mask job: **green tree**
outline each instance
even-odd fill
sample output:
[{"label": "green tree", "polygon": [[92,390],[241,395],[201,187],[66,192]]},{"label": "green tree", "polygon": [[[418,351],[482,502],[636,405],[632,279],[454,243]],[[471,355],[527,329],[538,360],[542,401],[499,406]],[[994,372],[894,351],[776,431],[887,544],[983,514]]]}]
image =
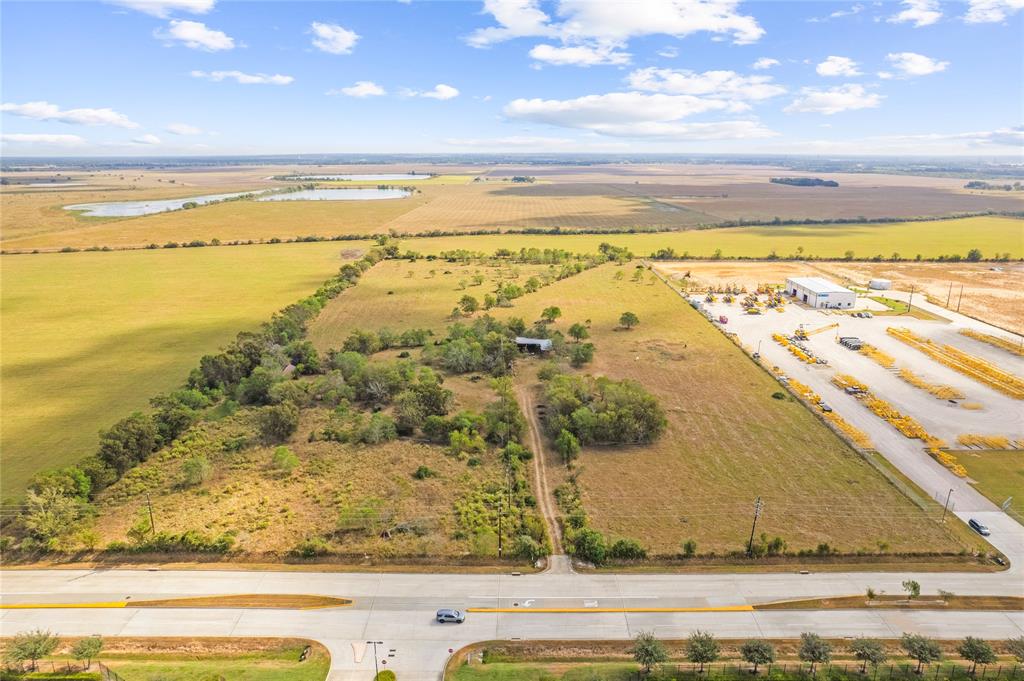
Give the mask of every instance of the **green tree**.
[{"label": "green tree", "polygon": [[26,497],[26,509],[23,516],[24,525],[31,535],[41,540],[52,540],[70,531],[81,515],[82,503],[76,497],[64,495],[57,488],[48,488],[39,493],[28,491]]},{"label": "green tree", "polygon": [[579,343],[572,345],[569,349],[570,364],[574,367],[580,367],[592,361],[595,349],[593,343]]},{"label": "green tree", "polygon": [[699,673],[703,673],[705,664],[712,663],[718,659],[720,655],[720,650],[719,645],[712,634],[708,632],[703,632],[698,630],[694,632],[688,637],[685,648],[687,658],[691,663],[700,664]]},{"label": "green tree", "polygon": [[996,662],[997,658],[993,649],[989,643],[982,639],[969,636],[958,646],[958,652],[960,657],[973,663],[969,674],[975,674],[977,665],[980,664],[987,665]]},{"label": "green tree", "polygon": [[273,452],[272,457],[272,464],[275,469],[289,476],[299,464],[299,459],[288,447],[282,446],[277,446]]},{"label": "green tree", "polygon": [[158,442],[158,432],[152,418],[140,412],[136,412],[115,424],[108,430],[100,432],[99,458],[117,471],[120,476],[138,463],[145,460],[156,449]]},{"label": "green tree", "polygon": [[630,329],[639,324],[639,319],[635,313],[627,311],[620,316],[619,321],[620,326],[626,329]]},{"label": "green tree", "polygon": [[655,638],[654,633],[641,631],[637,635],[634,640],[634,644],[630,650],[636,662],[642,666],[645,673],[649,673],[654,665],[661,664],[668,660],[668,654],[666,649],[662,642]]},{"label": "green tree", "polygon": [[299,408],[291,402],[285,402],[279,405],[270,406],[262,409],[259,416],[259,426],[262,437],[269,442],[281,442],[286,440],[296,431],[299,421]]},{"label": "green tree", "polygon": [[594,564],[599,565],[605,562],[607,555],[607,546],[604,536],[597,530],[589,528],[585,528],[578,532],[573,541],[574,552],[577,558]]},{"label": "green tree", "polygon": [[696,555],[697,545],[696,541],[692,539],[688,539],[683,542],[682,547],[682,555],[687,558],[690,558]]},{"label": "green tree", "polygon": [[59,644],[59,639],[48,630],[36,629],[31,631],[15,634],[6,650],[5,657],[11,662],[20,663],[29,661],[34,672],[37,668],[37,661],[53,653]]},{"label": "green tree", "polygon": [[563,461],[567,464],[576,458],[581,448],[578,439],[569,431],[563,428],[555,440],[556,450],[561,454]]},{"label": "green tree", "polygon": [[832,653],[832,649],[831,645],[817,634],[805,632],[801,634],[801,641],[799,651],[799,659],[810,664],[810,668],[809,672],[813,677],[816,664],[827,664],[831,659]]},{"label": "green tree", "polygon": [[73,646],[71,651],[73,658],[80,661],[85,660],[87,669],[91,668],[91,660],[97,657],[104,646],[104,642],[102,636],[91,636],[77,641]]},{"label": "green tree", "polygon": [[969,250],[966,256],[965,260],[972,262],[976,262],[981,261],[983,257],[981,252],[978,248],[974,248]]},{"label": "green tree", "polygon": [[768,641],[757,639],[753,639],[745,642],[740,649],[740,653],[743,660],[753,665],[753,673],[756,674],[760,665],[770,664],[774,662],[775,658],[775,649]]},{"label": "green tree", "polygon": [[920,595],[921,588],[919,583],[914,580],[906,580],[902,582],[903,589],[907,592],[908,598],[913,599]]},{"label": "green tree", "polygon": [[546,322],[550,323],[562,316],[562,312],[558,306],[550,306],[541,311],[541,318]]},{"label": "green tree", "polygon": [[584,339],[589,338],[589,332],[587,328],[584,324],[578,322],[571,325],[568,331],[568,334],[575,339],[577,343]]},{"label": "green tree", "polygon": [[906,653],[908,657],[918,662],[916,672],[920,673],[923,665],[941,660],[942,655],[940,646],[937,642],[922,635],[914,634],[904,633],[901,639],[901,646]]},{"label": "green tree", "polygon": [[854,654],[855,658],[863,662],[861,673],[866,673],[867,665],[870,663],[874,668],[887,661],[887,654],[884,646],[881,641],[875,639],[865,638],[857,638],[850,645],[850,649]]},{"label": "green tree", "polygon": [[212,467],[206,456],[201,454],[197,454],[190,457],[183,462],[181,466],[181,471],[183,482],[186,486],[194,486],[199,485],[209,479],[212,474]]},{"label": "green tree", "polygon": [[467,294],[460,299],[459,308],[463,313],[469,315],[479,310],[479,301],[473,296]]}]

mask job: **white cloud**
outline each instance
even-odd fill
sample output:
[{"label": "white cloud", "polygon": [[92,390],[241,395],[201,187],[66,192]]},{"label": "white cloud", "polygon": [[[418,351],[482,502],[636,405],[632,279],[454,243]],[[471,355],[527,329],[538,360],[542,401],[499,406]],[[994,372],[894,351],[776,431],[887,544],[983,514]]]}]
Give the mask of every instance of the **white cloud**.
[{"label": "white cloud", "polygon": [[[728,34],[736,44],[748,44],[758,41],[765,33],[754,17],[737,12],[739,0],[647,0],[640,2],[629,0],[557,0],[554,19],[540,8],[540,0],[484,0],[484,10],[493,16],[498,25],[479,29],[465,39],[470,46],[481,48],[516,38],[531,37],[553,38],[562,41],[563,48],[546,47],[552,57],[561,57],[563,61],[553,62],[588,66],[596,64],[623,64],[628,58],[624,50],[632,38],[654,35],[668,35],[679,38],[700,32],[714,33],[713,39],[722,39]],[[601,61],[594,61],[594,54],[616,55]],[[560,49],[566,52],[550,52]]]},{"label": "white cloud", "polygon": [[460,91],[454,87],[444,84],[438,84],[432,90],[426,91],[419,91],[406,89],[401,92],[402,95],[408,97],[421,97],[442,100],[452,99],[460,95]]},{"label": "white cloud", "polygon": [[312,43],[317,49],[331,54],[342,55],[351,53],[360,37],[358,34],[339,25],[319,22],[312,22],[310,29],[315,36]]},{"label": "white cloud", "polygon": [[183,123],[173,123],[166,126],[166,131],[172,134],[182,136],[187,136],[198,135],[202,133],[202,130],[198,127]]},{"label": "white cloud", "polygon": [[889,17],[887,21],[891,23],[913,23],[916,28],[930,25],[936,23],[943,15],[938,0],[902,0],[904,9],[898,13]]},{"label": "white cloud", "polygon": [[4,142],[16,144],[37,145],[68,147],[83,146],[86,142],[81,136],[70,134],[31,134],[11,133],[0,135],[0,139]]},{"label": "white cloud", "polygon": [[869,108],[876,108],[884,97],[876,93],[870,93],[860,84],[846,84],[825,90],[814,88],[802,88],[800,94],[784,111],[788,113],[821,113],[827,115],[831,115],[845,111]]},{"label": "white cloud", "polygon": [[634,89],[652,92],[681,95],[706,95],[736,100],[763,100],[785,93],[785,88],[772,82],[771,76],[742,76],[733,71],[710,71],[699,73],[692,71],[650,67],[633,71],[627,78],[629,85]]},{"label": "white cloud", "polygon": [[674,46],[668,46],[663,48],[657,52],[658,56],[668,59],[674,58],[678,56],[679,52],[678,48]]},{"label": "white cloud", "polygon": [[752,64],[752,68],[759,70],[765,70],[779,65],[780,63],[777,59],[764,57],[760,58]]},{"label": "white cloud", "polygon": [[190,72],[191,77],[206,79],[215,82],[219,82],[229,79],[234,80],[241,84],[261,84],[288,85],[294,81],[294,77],[277,74],[272,75],[260,73],[250,74],[235,70],[225,71],[215,71],[209,72],[198,70],[194,70]]},{"label": "white cloud", "polygon": [[820,23],[849,16],[853,16],[861,13],[866,7],[862,4],[858,3],[853,5],[848,9],[842,9],[834,11],[825,17],[813,17],[807,20],[810,23]]},{"label": "white cloud", "polygon": [[215,0],[107,0],[114,4],[149,14],[161,18],[165,18],[174,11],[181,11],[196,14],[204,14],[210,11],[215,5]]},{"label": "white cloud", "polygon": [[949,61],[939,61],[918,53],[908,52],[890,53],[885,58],[891,63],[892,67],[908,77],[928,75],[944,71],[949,66]]},{"label": "white cloud", "polygon": [[157,145],[161,144],[160,138],[152,134],[145,134],[132,139],[132,144],[143,145]]},{"label": "white cloud", "polygon": [[687,95],[649,94],[638,92],[620,92],[600,95],[590,95],[568,100],[517,99],[507,104],[503,111],[508,118],[531,121],[560,127],[586,130],[605,136],[686,139],[732,139],[771,136],[775,134],[756,121],[747,120],[700,123],[683,123],[679,120],[693,114],[730,109],[730,102]]},{"label": "white cloud", "polygon": [[836,56],[830,56],[825,60],[817,65],[816,70],[819,75],[828,77],[839,76],[856,76],[861,75],[857,63],[848,57]]},{"label": "white cloud", "polygon": [[622,65],[630,63],[632,57],[629,53],[618,51],[611,45],[584,46],[584,45],[559,47],[546,44],[538,44],[530,50],[529,55],[533,59],[555,65],[571,65],[587,67],[595,65]]},{"label": "white cloud", "polygon": [[897,135],[879,136],[868,139],[898,143],[909,143],[962,142],[971,147],[989,147],[993,146],[1014,147],[1024,147],[1024,124],[990,131],[977,131],[961,133],[930,133],[910,135]]},{"label": "white cloud", "polygon": [[493,148],[512,147],[529,147],[544,148],[552,146],[563,146],[575,143],[572,139],[538,136],[510,136],[494,138],[448,138],[444,140],[445,144],[453,146]]},{"label": "white cloud", "polygon": [[71,124],[94,126],[111,126],[125,128],[136,128],[140,126],[129,119],[125,115],[108,108],[97,109],[89,108],[82,108],[63,110],[57,105],[42,101],[20,104],[8,103],[0,104],[0,111],[7,112],[20,116],[37,120],[56,121]]},{"label": "white cloud", "polygon": [[386,90],[379,85],[371,81],[357,81],[354,85],[336,90],[330,90],[327,94],[333,95],[340,94],[357,98],[364,98],[376,96],[382,96],[386,94]]},{"label": "white cloud", "polygon": [[166,29],[153,31],[155,37],[168,43],[179,42],[192,49],[197,49],[211,52],[234,49],[235,45],[234,39],[221,31],[208,28],[204,23],[190,20],[171,20]]},{"label": "white cloud", "polygon": [[964,19],[967,23],[994,23],[1003,21],[1008,16],[1024,9],[1024,0],[968,0],[969,7]]}]

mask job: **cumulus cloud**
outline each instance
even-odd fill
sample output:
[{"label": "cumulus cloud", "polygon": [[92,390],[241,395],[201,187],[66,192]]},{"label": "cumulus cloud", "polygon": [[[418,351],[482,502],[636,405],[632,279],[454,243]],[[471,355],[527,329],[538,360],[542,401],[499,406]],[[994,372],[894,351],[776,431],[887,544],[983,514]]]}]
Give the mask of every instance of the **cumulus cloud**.
[{"label": "cumulus cloud", "polygon": [[351,97],[360,98],[364,98],[376,96],[382,96],[386,94],[386,90],[379,85],[371,81],[357,81],[354,85],[336,90],[329,91],[328,94],[334,95],[339,94]]},{"label": "cumulus cloud", "polygon": [[454,87],[446,84],[438,84],[432,90],[426,91],[419,91],[406,89],[401,92],[402,95],[408,97],[421,97],[442,100],[448,100],[459,96],[460,91]]},{"label": "cumulus cloud", "polygon": [[858,3],[853,5],[848,9],[842,9],[834,11],[828,15],[823,17],[813,17],[807,20],[810,23],[819,23],[841,18],[848,16],[853,16],[861,13],[866,7],[862,4]]},{"label": "cumulus cloud", "polygon": [[784,111],[788,113],[821,113],[827,115],[831,115],[845,111],[869,108],[876,108],[884,97],[876,93],[868,92],[864,86],[857,84],[847,84],[827,89],[822,89],[806,87],[801,89],[800,94]]},{"label": "cumulus cloud", "polygon": [[160,138],[152,134],[145,134],[132,139],[132,144],[143,145],[157,145],[161,144]]},{"label": "cumulus cloud", "polygon": [[198,70],[194,70],[189,74],[195,78],[199,78],[209,80],[215,82],[220,82],[226,80],[234,80],[240,84],[262,84],[287,85],[293,82],[294,78],[291,76],[276,74],[272,75],[260,73],[250,74],[235,70],[223,71],[215,71],[209,72]]},{"label": "cumulus cloud", "polygon": [[668,46],[663,48],[657,52],[658,56],[669,59],[674,58],[678,56],[679,52],[678,48],[674,46]]},{"label": "cumulus cloud", "polygon": [[445,144],[453,146],[483,148],[524,147],[532,147],[545,148],[553,146],[563,146],[575,143],[572,139],[538,136],[509,136],[493,138],[448,138],[444,140]]},{"label": "cumulus cloud", "polygon": [[623,137],[654,137],[680,139],[716,139],[770,136],[774,134],[755,121],[724,121],[708,123],[683,123],[680,119],[696,114],[730,109],[730,102],[687,95],[649,94],[638,92],[619,92],[600,95],[590,95],[568,100],[520,99],[512,100],[504,109],[504,114],[509,118],[568,128],[581,129],[604,135]]},{"label": "cumulus cloud", "polygon": [[889,53],[885,59],[891,63],[892,67],[907,77],[928,75],[944,71],[949,65],[949,61],[939,61],[918,53],[908,52]]},{"label": "cumulus cloud", "polygon": [[234,39],[221,31],[208,28],[204,23],[190,20],[171,20],[166,28],[154,30],[154,36],[169,45],[179,42],[189,48],[212,52],[217,51],[230,50],[235,47]]},{"label": "cumulus cloud", "polygon": [[619,51],[612,45],[603,45],[589,46],[583,45],[559,47],[547,44],[539,44],[530,49],[529,56],[535,60],[555,65],[571,65],[587,67],[597,65],[623,65],[631,62],[631,54]]},{"label": "cumulus cloud", "polygon": [[172,123],[166,126],[166,131],[172,134],[182,136],[187,136],[198,135],[202,133],[202,130],[198,127],[183,123]]},{"label": "cumulus cloud", "polygon": [[44,101],[37,101],[22,104],[8,103],[0,104],[0,111],[6,112],[23,117],[47,121],[57,121],[69,124],[96,126],[111,126],[125,128],[138,128],[138,124],[132,121],[126,116],[109,108],[96,109],[92,108],[82,108],[63,110],[57,105]]},{"label": "cumulus cloud", "polygon": [[857,63],[848,57],[836,56],[830,56],[825,60],[817,65],[816,70],[819,75],[828,77],[841,76],[856,76],[861,75]]},{"label": "cumulus cloud", "polygon": [[764,57],[760,58],[752,64],[752,68],[759,70],[766,70],[779,65],[780,63],[777,59]]},{"label": "cumulus cloud", "polygon": [[633,71],[627,78],[628,85],[637,90],[682,95],[704,95],[735,100],[763,100],[785,93],[785,88],[772,82],[771,76],[742,76],[733,71],[725,70],[699,73],[688,70],[676,70],[664,68],[649,67]]},{"label": "cumulus cloud", "polygon": [[204,14],[210,11],[215,5],[215,0],[107,0],[111,3],[161,18],[165,18],[175,11],[187,12],[194,14]]},{"label": "cumulus cloud", "polygon": [[891,23],[911,23],[917,28],[934,24],[943,16],[938,0],[903,0],[901,4],[904,8],[898,13],[889,17],[887,21]]},{"label": "cumulus cloud", "polygon": [[314,36],[312,43],[317,49],[331,54],[342,55],[351,53],[360,37],[357,33],[336,24],[313,22],[310,29]]},{"label": "cumulus cloud", "polygon": [[86,141],[81,136],[70,134],[33,134],[12,133],[0,135],[0,140],[7,143],[29,145],[59,146],[62,147],[73,147],[85,145]]},{"label": "cumulus cloud", "polygon": [[[557,39],[563,44],[561,48],[541,44],[533,49],[560,61],[554,63],[588,66],[599,64],[620,64],[628,62],[628,53],[624,52],[630,39],[652,35],[668,35],[679,38],[699,32],[710,32],[718,38],[731,36],[735,44],[750,44],[760,39],[765,32],[753,17],[738,12],[739,0],[650,0],[640,3],[629,0],[606,0],[598,3],[587,0],[557,0],[554,19],[541,9],[540,0],[485,0],[483,9],[493,17],[497,25],[476,30],[465,39],[470,46],[481,48],[512,39],[525,37]],[[595,62],[595,55],[604,55],[605,59]]]},{"label": "cumulus cloud", "polygon": [[1024,8],[1024,0],[968,0],[969,9],[963,19],[968,23],[991,23],[1000,22]]}]

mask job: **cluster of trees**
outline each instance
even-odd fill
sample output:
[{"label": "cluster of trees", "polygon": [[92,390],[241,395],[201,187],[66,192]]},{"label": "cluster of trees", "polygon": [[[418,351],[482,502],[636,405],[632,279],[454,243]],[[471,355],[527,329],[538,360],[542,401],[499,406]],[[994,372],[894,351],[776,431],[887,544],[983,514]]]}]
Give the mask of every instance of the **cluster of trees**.
[{"label": "cluster of trees", "polygon": [[660,436],[667,425],[667,419],[657,400],[638,383],[630,380],[615,381],[606,377],[581,376],[558,374],[551,377],[545,387],[545,401],[549,408],[547,426],[549,434],[557,440],[565,430],[581,444],[632,444],[652,442]]},{"label": "cluster of trees", "polygon": [[839,183],[833,180],[823,180],[819,178],[795,177],[774,177],[769,179],[771,183],[805,187],[838,187]]},{"label": "cluster of trees", "polygon": [[[37,671],[38,661],[52,655],[60,645],[60,638],[48,630],[36,629],[15,634],[10,640],[4,652],[5,665],[22,667],[28,661],[31,671]],[[71,648],[70,652],[73,659],[84,663],[85,670],[91,668],[91,662],[101,653],[105,642],[101,636],[91,636],[77,640]]]},{"label": "cluster of trees", "polygon": [[[694,664],[699,664],[701,674],[705,665],[713,663],[721,658],[721,648],[714,636],[708,632],[696,631],[689,636],[682,652],[685,659]],[[923,666],[942,660],[942,649],[936,641],[917,634],[903,633],[899,644],[906,656],[918,663],[916,672],[920,673]],[[798,658],[809,665],[809,673],[813,676],[817,666],[830,663],[835,652],[833,644],[816,634],[806,632],[801,634],[798,649]],[[639,632],[630,652],[647,673],[656,665],[669,661],[669,653],[665,645],[650,632]],[[861,672],[866,674],[868,666],[877,667],[889,659],[890,652],[881,640],[869,638],[857,638],[848,643],[848,650],[862,665]],[[988,642],[979,638],[968,636],[956,647],[959,657],[973,664],[969,673],[973,675],[978,664],[987,665],[997,661],[996,653]],[[751,671],[756,674],[759,667],[776,662],[776,650],[768,640],[752,639],[742,644],[739,650],[740,657],[751,666]],[[1015,657],[1018,662],[1024,662],[1024,636],[1006,642],[1007,652]]]},{"label": "cluster of trees", "polygon": [[1013,183],[997,184],[978,180],[967,182],[963,188],[972,189],[991,190],[1014,191],[1024,191],[1024,183],[1017,181]]},{"label": "cluster of trees", "polygon": [[352,331],[342,344],[342,351],[353,351],[365,355],[371,355],[380,351],[396,348],[414,348],[426,345],[433,332],[427,329],[413,328],[397,334],[388,329],[381,329],[375,332],[358,329]]},{"label": "cluster of trees", "polygon": [[858,256],[854,250],[848,248],[841,257],[825,257],[804,253],[803,247],[797,247],[796,252],[788,255],[780,255],[774,250],[763,256],[727,256],[718,248],[711,256],[693,255],[688,250],[679,255],[673,248],[663,248],[653,252],[648,258],[655,260],[745,260],[836,260],[870,262],[959,262],[963,261],[974,262],[984,261],[1007,262],[1013,259],[1011,252],[996,253],[987,259],[978,248],[969,249],[965,255],[957,253],[926,258],[917,253],[913,258],[894,252],[888,256],[879,253],[872,256]]}]

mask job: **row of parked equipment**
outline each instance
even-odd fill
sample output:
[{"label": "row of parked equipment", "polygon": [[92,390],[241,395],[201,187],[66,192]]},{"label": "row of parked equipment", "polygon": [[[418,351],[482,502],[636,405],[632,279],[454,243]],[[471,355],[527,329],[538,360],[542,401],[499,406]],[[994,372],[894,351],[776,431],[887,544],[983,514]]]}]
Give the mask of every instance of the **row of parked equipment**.
[{"label": "row of parked equipment", "polygon": [[864,343],[857,337],[847,337],[839,337],[839,343],[850,350],[859,351],[863,347]]}]

